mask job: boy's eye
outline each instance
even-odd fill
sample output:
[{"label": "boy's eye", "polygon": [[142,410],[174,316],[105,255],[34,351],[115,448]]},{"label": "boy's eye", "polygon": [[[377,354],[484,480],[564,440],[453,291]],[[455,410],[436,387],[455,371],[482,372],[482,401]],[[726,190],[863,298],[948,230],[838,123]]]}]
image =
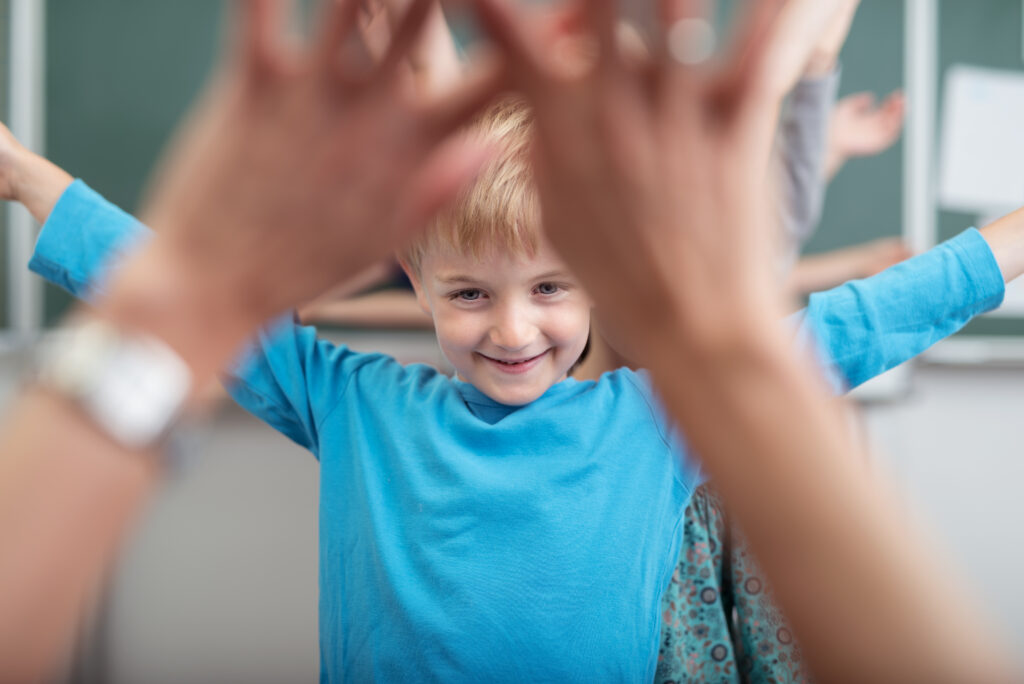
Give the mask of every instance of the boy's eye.
[{"label": "boy's eye", "polygon": [[560,288],[557,284],[553,283],[542,283],[537,286],[536,290],[539,294],[544,295],[553,295],[559,292]]},{"label": "boy's eye", "polygon": [[467,302],[477,301],[483,297],[483,292],[479,289],[465,289],[456,292],[451,295],[451,299],[456,299]]}]

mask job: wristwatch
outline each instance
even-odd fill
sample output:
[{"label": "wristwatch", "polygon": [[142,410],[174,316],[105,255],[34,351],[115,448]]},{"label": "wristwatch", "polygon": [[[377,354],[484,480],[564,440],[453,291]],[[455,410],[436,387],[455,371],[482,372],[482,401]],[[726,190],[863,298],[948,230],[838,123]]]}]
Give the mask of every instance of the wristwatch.
[{"label": "wristwatch", "polygon": [[127,332],[105,321],[90,318],[71,323],[46,335],[40,344],[37,356],[37,380],[44,386],[74,401],[100,429],[121,445],[134,449],[157,445],[168,433],[185,405],[193,383],[189,367],[174,350],[156,338]]}]

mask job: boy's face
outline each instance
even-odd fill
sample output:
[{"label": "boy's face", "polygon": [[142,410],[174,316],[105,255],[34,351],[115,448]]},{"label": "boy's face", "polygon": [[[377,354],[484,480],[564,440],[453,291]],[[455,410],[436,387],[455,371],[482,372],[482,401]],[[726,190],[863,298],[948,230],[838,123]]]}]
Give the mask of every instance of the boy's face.
[{"label": "boy's face", "polygon": [[441,349],[460,377],[497,402],[508,405],[523,405],[540,397],[552,385],[564,379],[581,354],[588,338],[591,302],[563,263],[549,246],[543,244],[534,257],[520,257],[498,254],[481,259],[448,251],[424,255],[419,275],[409,273],[421,306],[432,316]]}]

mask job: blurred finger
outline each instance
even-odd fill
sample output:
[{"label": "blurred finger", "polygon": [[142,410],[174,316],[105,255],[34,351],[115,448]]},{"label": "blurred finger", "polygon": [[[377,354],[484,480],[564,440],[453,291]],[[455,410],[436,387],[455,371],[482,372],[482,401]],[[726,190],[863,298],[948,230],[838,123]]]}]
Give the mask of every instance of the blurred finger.
[{"label": "blurred finger", "polygon": [[388,18],[385,11],[381,9],[373,13],[361,12],[359,19],[359,30],[366,49],[375,61],[379,62],[384,56],[387,51],[390,40],[391,30]]},{"label": "blurred finger", "polygon": [[895,116],[902,117],[906,102],[906,98],[902,91],[895,91],[889,95],[883,103],[882,108]]},{"label": "blurred finger", "polygon": [[281,28],[290,9],[290,3],[285,0],[236,0],[235,4],[236,24],[239,28],[236,39],[236,53],[247,70],[254,74],[262,74],[274,68],[280,58]]},{"label": "blurred finger", "polygon": [[479,17],[489,35],[501,50],[507,62],[509,72],[519,86],[528,92],[548,83],[548,69],[544,46],[538,43],[535,36],[548,34],[544,31],[534,31],[535,27],[520,13],[512,8],[507,0],[476,0]]},{"label": "blurred finger", "polygon": [[596,40],[597,44],[597,64],[603,68],[608,68],[618,63],[619,52],[616,37],[616,27],[618,20],[618,0],[583,0],[582,16],[585,21],[586,27]]},{"label": "blurred finger", "polygon": [[758,86],[768,81],[771,75],[764,71],[771,66],[766,64],[766,55],[773,45],[772,40],[779,17],[786,0],[751,0],[752,8],[740,18],[736,35],[729,55],[717,79],[716,88],[722,98],[735,100],[756,91]]},{"label": "blurred finger", "polygon": [[782,95],[772,88],[772,75],[765,70],[770,68],[767,55],[773,44],[773,30],[786,0],[755,0],[740,36],[740,41],[732,58],[726,65],[711,94],[721,114],[733,118],[733,122],[739,132],[738,144],[752,152],[752,159],[758,159],[762,167],[767,167],[776,130]]},{"label": "blurred finger", "polygon": [[715,52],[717,40],[711,10],[714,3],[710,0],[659,0],[661,34],[662,56],[664,63],[673,67],[697,67],[706,63],[711,59]]},{"label": "blurred finger", "polygon": [[322,10],[321,29],[317,39],[315,51],[321,64],[327,68],[334,68],[357,23],[359,4],[358,0],[327,0],[323,5]]},{"label": "blurred finger", "polygon": [[413,0],[405,14],[395,30],[393,38],[380,64],[378,71],[380,77],[385,77],[407,58],[421,36],[432,5],[433,0]]},{"label": "blurred finger", "polygon": [[498,59],[480,64],[470,71],[462,83],[438,97],[434,103],[425,106],[425,118],[430,135],[437,139],[443,138],[467,123],[479,112],[505,87],[507,79],[504,66]]}]

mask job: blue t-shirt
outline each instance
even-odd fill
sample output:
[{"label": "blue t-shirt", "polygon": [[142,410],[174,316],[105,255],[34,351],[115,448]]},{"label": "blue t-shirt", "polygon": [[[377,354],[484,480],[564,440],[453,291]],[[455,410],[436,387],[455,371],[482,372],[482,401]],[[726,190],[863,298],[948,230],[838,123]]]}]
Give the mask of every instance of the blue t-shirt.
[{"label": "blue t-shirt", "polygon": [[[358,353],[316,338],[314,330],[283,318],[258,337],[236,365],[230,391],[240,404],[313,452],[320,461],[320,621],[322,680],[409,679],[415,681],[652,681],[656,664],[660,599],[678,557],[683,507],[701,478],[700,469],[661,412],[646,373],[620,369],[594,382],[562,381],[526,407],[503,407],[471,386],[422,365],[404,366],[383,355]],[[1003,281],[987,244],[974,230],[874,278],[811,297],[809,308],[797,319],[798,335],[812,339],[840,382],[852,386],[912,356],[1002,300]],[[77,181],[64,193],[42,231],[30,267],[78,296],[87,296],[112,255],[128,250],[146,233],[144,227]]]}]

